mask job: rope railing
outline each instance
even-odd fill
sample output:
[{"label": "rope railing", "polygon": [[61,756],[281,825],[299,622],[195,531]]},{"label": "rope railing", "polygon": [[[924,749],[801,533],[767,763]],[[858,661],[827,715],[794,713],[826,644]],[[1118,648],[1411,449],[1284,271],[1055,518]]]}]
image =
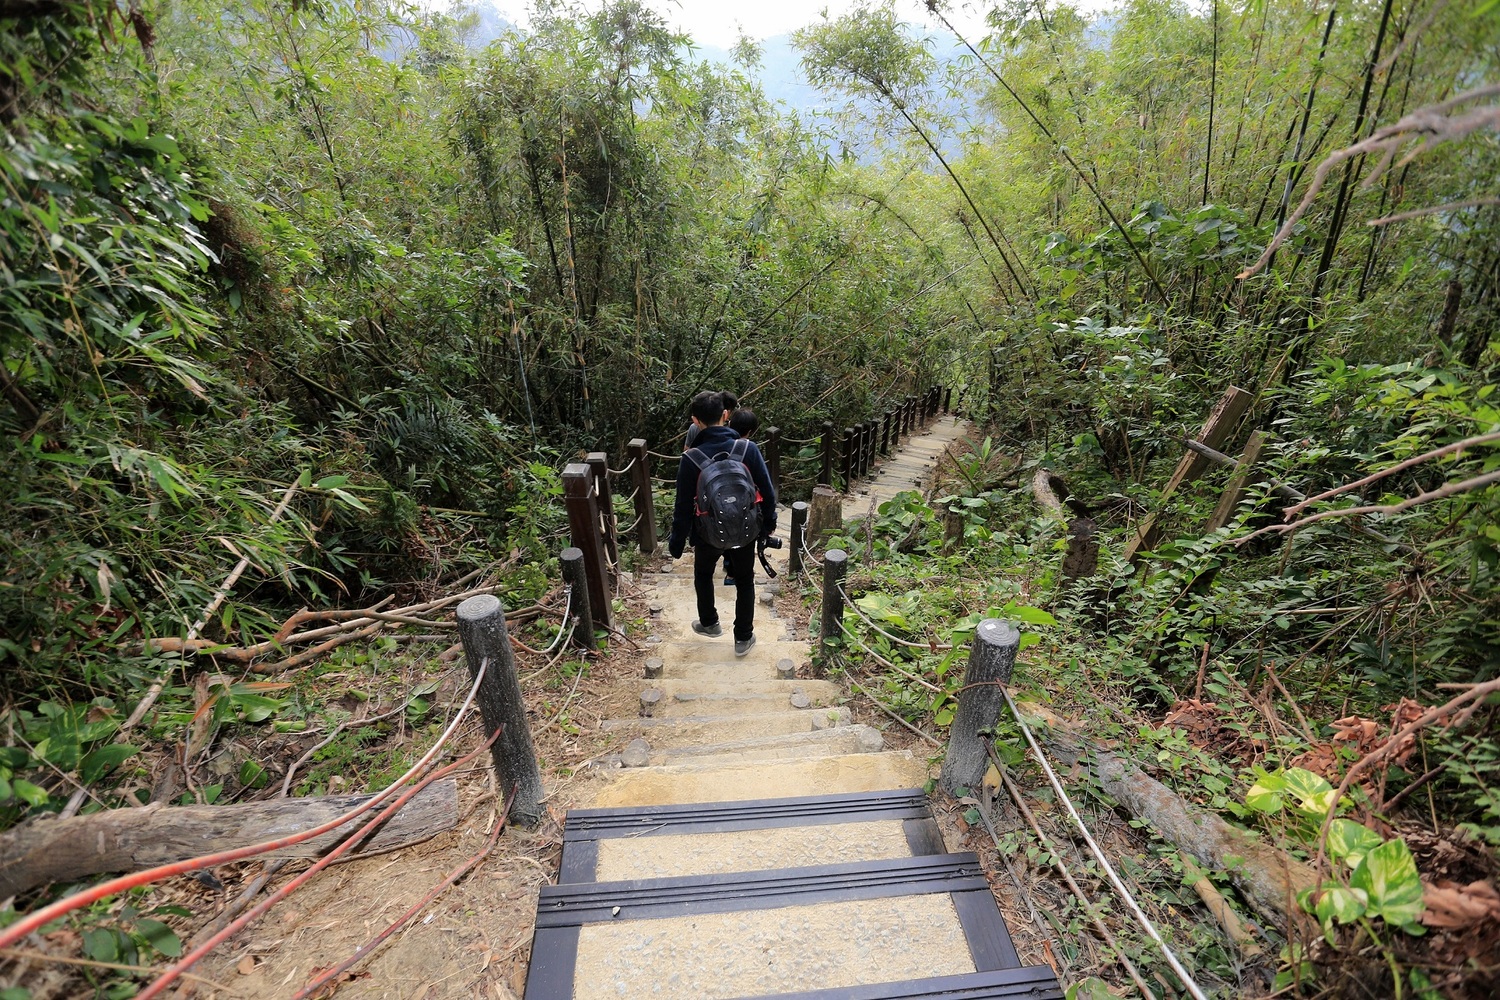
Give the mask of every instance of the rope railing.
[{"label": "rope railing", "polygon": [[627,474],[633,469],[637,462],[636,458],[633,456],[623,469],[609,469],[609,474],[616,476],[622,476]]},{"label": "rope railing", "polygon": [[951,644],[922,643],[906,640],[893,635],[882,628],[867,615],[849,595],[840,581],[836,585],[845,602],[845,606],[851,609],[869,626],[876,632],[890,641],[906,647],[926,650],[931,652],[950,651],[955,647]]},{"label": "rope railing", "polygon": [[623,535],[629,534],[637,528],[641,522],[643,516],[639,515],[628,525],[619,529],[619,533]]},{"label": "rope railing", "polygon": [[540,652],[549,653],[556,649],[563,640],[564,632],[567,628],[571,617],[573,600],[573,586],[569,584],[565,586],[566,604],[562,621],[559,627],[558,635],[548,647]]},{"label": "rope railing", "polygon": [[1194,1000],[1207,1000],[1206,995],[1187,971],[1128,890],[1094,839],[1004,685],[1000,685],[1000,690],[1009,709],[1033,754],[1093,856],[1117,893],[1145,932],[1157,945],[1167,962]]},{"label": "rope railing", "polygon": [[662,453],[652,450],[648,450],[648,454],[652,457],[667,461],[676,461],[681,458],[680,454],[675,455]]}]

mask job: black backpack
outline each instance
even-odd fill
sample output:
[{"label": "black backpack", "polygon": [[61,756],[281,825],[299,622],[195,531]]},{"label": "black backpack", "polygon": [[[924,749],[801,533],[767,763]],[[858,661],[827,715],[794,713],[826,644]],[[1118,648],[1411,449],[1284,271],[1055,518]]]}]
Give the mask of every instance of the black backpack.
[{"label": "black backpack", "polygon": [[717,549],[736,548],[752,544],[760,537],[762,523],[760,505],[762,497],[744,460],[750,442],[743,438],[736,441],[729,450],[710,457],[701,448],[692,448],[684,453],[699,469],[695,501],[695,513],[697,532],[700,540]]}]

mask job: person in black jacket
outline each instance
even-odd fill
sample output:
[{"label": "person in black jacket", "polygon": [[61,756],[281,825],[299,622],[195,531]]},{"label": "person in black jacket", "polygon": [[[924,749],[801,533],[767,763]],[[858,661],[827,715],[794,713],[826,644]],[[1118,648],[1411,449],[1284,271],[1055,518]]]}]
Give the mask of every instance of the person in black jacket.
[{"label": "person in black jacket", "polygon": [[[697,634],[714,637],[722,634],[714,593],[714,577],[721,555],[728,555],[736,590],[734,633],[735,656],[744,656],[754,644],[754,543],[722,551],[697,538],[695,507],[699,466],[686,452],[679,463],[672,525],[667,546],[672,558],[680,558],[687,544],[694,544],[694,581],[699,617],[691,626]],[[722,393],[704,391],[693,398],[688,411],[698,432],[694,446],[703,462],[729,450],[740,436],[725,424],[725,408]],[[747,442],[743,460],[760,495],[762,541],[774,533],[777,517],[776,496],[765,461],[754,442]]]}]

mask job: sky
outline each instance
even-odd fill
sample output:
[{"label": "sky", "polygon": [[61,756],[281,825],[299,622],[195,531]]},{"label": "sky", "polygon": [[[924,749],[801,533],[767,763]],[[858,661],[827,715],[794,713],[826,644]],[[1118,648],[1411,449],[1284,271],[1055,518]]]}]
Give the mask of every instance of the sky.
[{"label": "sky", "polygon": [[[756,40],[787,33],[797,28],[821,21],[824,10],[832,20],[857,5],[857,0],[750,0],[746,2],[731,0],[646,0],[647,5],[664,15],[669,24],[691,35],[698,44],[729,48],[735,44],[742,32]],[[989,5],[972,0],[944,0],[949,19],[964,34],[976,38],[983,34],[983,12]],[[897,15],[914,24],[935,28],[940,26],[927,12],[920,0],[896,0]],[[510,21],[524,25],[528,19],[528,6],[525,0],[489,0]],[[598,0],[584,0],[592,8],[598,6]],[[431,3],[436,8],[443,3]]]}]

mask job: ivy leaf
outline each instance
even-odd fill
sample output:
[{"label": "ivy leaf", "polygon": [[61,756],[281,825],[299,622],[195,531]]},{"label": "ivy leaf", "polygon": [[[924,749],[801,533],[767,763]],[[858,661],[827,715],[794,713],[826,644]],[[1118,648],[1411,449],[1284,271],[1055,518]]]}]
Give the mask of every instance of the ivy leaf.
[{"label": "ivy leaf", "polygon": [[83,784],[91,784],[124,761],[139,752],[140,748],[127,744],[112,744],[93,750],[83,757],[80,767],[80,776]]},{"label": "ivy leaf", "polygon": [[179,957],[182,952],[181,942],[176,933],[164,923],[147,918],[141,918],[135,921],[134,929],[149,945],[162,955],[171,958]]},{"label": "ivy leaf", "polygon": [[1350,820],[1340,818],[1334,820],[1330,826],[1328,838],[1328,848],[1334,857],[1343,859],[1352,868],[1356,868],[1369,852],[1380,846],[1382,840],[1379,835],[1360,824]]},{"label": "ivy leaf", "polygon": [[1258,778],[1245,795],[1245,803],[1247,807],[1261,813],[1273,814],[1282,810],[1284,799],[1282,794],[1286,789],[1286,781],[1281,773],[1271,773]]},{"label": "ivy leaf", "polygon": [[1301,768],[1288,768],[1284,774],[1286,790],[1298,800],[1297,805],[1301,811],[1314,815],[1323,815],[1328,811],[1336,797],[1336,792],[1327,780],[1312,772]]},{"label": "ivy leaf", "polygon": [[1370,851],[1355,870],[1350,879],[1351,888],[1363,890],[1368,895],[1370,915],[1382,917],[1387,923],[1404,927],[1413,923],[1423,909],[1423,890],[1415,862],[1407,846],[1401,839],[1393,839]]},{"label": "ivy leaf", "polygon": [[12,784],[15,795],[34,807],[40,807],[48,801],[48,793],[43,789],[27,781],[20,779],[15,779]]}]

